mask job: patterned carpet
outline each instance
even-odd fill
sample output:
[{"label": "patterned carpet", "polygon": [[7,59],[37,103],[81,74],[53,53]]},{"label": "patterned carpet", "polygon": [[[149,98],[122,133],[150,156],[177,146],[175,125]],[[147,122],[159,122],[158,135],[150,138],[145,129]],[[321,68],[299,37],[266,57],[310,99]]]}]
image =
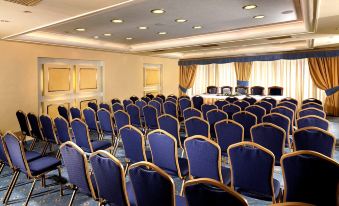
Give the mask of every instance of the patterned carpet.
[{"label": "patterned carpet", "polygon": [[[28,205],[35,206],[44,206],[48,205],[59,206],[63,206],[68,205],[73,190],[65,189],[64,196],[60,196],[59,188],[59,184],[56,182],[57,178],[57,171],[48,174],[48,177],[46,181],[46,188],[41,187],[40,180],[36,185],[31,199]],[[11,196],[9,203],[11,205],[22,205],[24,202],[31,186],[31,181],[27,179],[25,175],[21,174],[14,190]],[[6,191],[12,176],[11,170],[7,166],[3,171],[0,176],[0,200],[2,205],[2,200],[4,195]],[[93,206],[98,204],[90,198],[78,192],[73,205],[82,205]],[[330,132],[334,134],[337,139],[337,143],[339,142],[339,118],[330,118],[331,125],[330,128]],[[248,201],[249,205],[252,206],[270,205],[271,202],[262,201],[251,198],[245,197]],[[283,186],[283,182],[281,168],[279,167],[275,167],[274,172],[274,178],[280,181],[282,188]],[[117,155],[118,159],[124,164],[124,152],[122,148],[119,148]],[[174,179],[176,184],[176,191],[180,190],[181,186],[181,181]],[[337,144],[335,156],[336,161],[339,161],[339,148]],[[62,171],[62,176],[67,180],[67,173],[64,168]],[[36,148],[41,148],[41,145],[37,145]],[[181,154],[181,151],[178,152]]]}]

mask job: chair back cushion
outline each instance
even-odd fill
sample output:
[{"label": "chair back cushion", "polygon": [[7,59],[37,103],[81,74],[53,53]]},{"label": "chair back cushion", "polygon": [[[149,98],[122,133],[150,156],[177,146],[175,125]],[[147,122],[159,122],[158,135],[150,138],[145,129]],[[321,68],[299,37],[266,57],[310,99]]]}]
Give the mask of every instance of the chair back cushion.
[{"label": "chair back cushion", "polygon": [[80,120],[76,119],[71,122],[71,125],[74,136],[76,143],[80,148],[84,148],[89,149],[90,147],[89,142],[88,129],[85,123],[84,123]]},{"label": "chair back cushion", "polygon": [[70,110],[71,115],[72,119],[74,119],[79,118],[80,120],[81,116],[81,112],[78,108],[74,107],[71,107]]},{"label": "chair back cushion", "polygon": [[238,123],[231,120],[225,120],[216,123],[215,126],[217,141],[220,147],[223,152],[227,152],[228,147],[233,144],[243,141],[244,133],[244,128]]},{"label": "chair back cushion", "polygon": [[130,119],[129,115],[125,112],[121,110],[118,111],[114,113],[114,117],[117,129],[118,129],[118,131],[123,127],[130,124]]},{"label": "chair back cushion", "polygon": [[145,124],[147,128],[152,129],[156,129],[158,128],[158,124],[157,119],[158,115],[159,115],[156,108],[152,106],[148,105],[144,107],[143,110],[145,120]]},{"label": "chair back cushion", "polygon": [[22,111],[20,110],[16,112],[17,119],[19,123],[21,131],[23,134],[24,135],[30,135],[30,133],[27,117],[25,113]]},{"label": "chair back cushion", "polygon": [[173,117],[177,118],[177,109],[176,104],[172,102],[167,100],[164,104],[164,113],[167,114],[172,115]]},{"label": "chair back cushion", "polygon": [[201,110],[201,106],[203,105],[203,97],[202,97],[198,95],[192,97],[193,107],[199,110]]},{"label": "chair back cushion", "polygon": [[17,139],[17,137],[10,133],[8,133],[3,137],[3,141],[7,150],[8,154],[8,156],[11,162],[13,167],[20,170],[20,171],[25,173],[27,174],[24,157],[22,155],[23,150],[22,152],[23,147],[21,142]]},{"label": "chair back cushion", "polygon": [[57,134],[58,140],[62,143],[69,141],[71,141],[71,139],[70,135],[67,121],[63,118],[62,117],[58,117],[54,119],[54,123],[56,127]]},{"label": "chair back cushion", "polygon": [[201,108],[201,109],[203,116],[204,119],[207,120],[207,112],[208,112],[214,109],[218,109],[216,105],[204,104],[203,104]]},{"label": "chair back cushion", "polygon": [[139,107],[133,104],[132,104],[128,106],[127,106],[126,110],[129,115],[130,119],[132,125],[139,127],[141,126],[141,121],[140,116],[141,118]]},{"label": "chair back cushion", "polygon": [[209,131],[210,127],[208,123],[202,119],[197,117],[193,117],[188,119],[186,119],[184,125],[185,123],[186,133],[187,137],[195,136],[196,135],[201,135],[207,137],[209,137],[210,133]]},{"label": "chair back cushion", "polygon": [[97,123],[97,119],[95,110],[94,110],[91,108],[85,108],[83,111],[84,118],[87,125],[90,130],[98,131],[96,130],[98,130]]},{"label": "chair back cushion", "polygon": [[250,128],[256,124],[257,122],[255,115],[252,114],[247,112],[240,112],[233,114],[232,119],[240,124],[244,127],[244,138],[245,140],[249,140],[251,139],[250,132]]},{"label": "chair back cushion", "polygon": [[54,130],[54,127],[52,121],[49,116],[43,115],[40,116],[40,121],[42,128],[43,133],[47,141],[51,142],[56,144],[57,142]]},{"label": "chair back cushion", "polygon": [[307,127],[316,127],[324,130],[328,130],[329,128],[329,122],[325,119],[315,116],[310,115],[312,116],[307,116],[297,119],[297,125],[298,129],[304,128]]},{"label": "chair back cushion", "polygon": [[147,161],[145,155],[145,150],[144,146],[145,144],[144,139],[140,131],[136,128],[132,126],[124,126],[120,131],[121,138],[124,146],[125,156],[127,158],[133,163],[143,161]]},{"label": "chair back cushion", "polygon": [[31,135],[35,138],[40,139],[38,140],[42,140],[44,139],[40,126],[38,119],[36,115],[31,113],[27,113],[29,114],[27,115],[29,123],[31,127]]},{"label": "chair back cushion", "polygon": [[103,132],[106,133],[112,134],[113,132],[113,128],[112,119],[111,115],[109,111],[105,109],[99,109],[97,113],[99,122],[100,123],[100,127]]}]

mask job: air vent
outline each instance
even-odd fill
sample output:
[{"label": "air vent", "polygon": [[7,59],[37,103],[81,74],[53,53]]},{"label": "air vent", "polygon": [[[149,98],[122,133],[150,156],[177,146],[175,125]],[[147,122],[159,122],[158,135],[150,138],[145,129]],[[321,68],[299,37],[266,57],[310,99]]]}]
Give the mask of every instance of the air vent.
[{"label": "air vent", "polygon": [[43,0],[4,0],[6,1],[22,5],[27,6],[34,6],[41,2]]},{"label": "air vent", "polygon": [[212,47],[216,47],[220,45],[217,44],[210,44],[206,45],[202,45],[201,47],[206,48]]},{"label": "air vent", "polygon": [[292,36],[281,36],[279,37],[275,37],[267,38],[267,40],[279,40],[292,38]]}]

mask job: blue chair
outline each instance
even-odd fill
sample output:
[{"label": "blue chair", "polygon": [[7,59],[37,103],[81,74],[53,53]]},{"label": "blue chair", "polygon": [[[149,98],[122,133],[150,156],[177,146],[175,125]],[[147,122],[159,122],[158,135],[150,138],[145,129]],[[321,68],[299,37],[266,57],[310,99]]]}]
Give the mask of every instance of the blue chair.
[{"label": "blue chair", "polygon": [[227,151],[228,147],[233,144],[244,141],[244,127],[240,124],[232,120],[223,120],[216,123],[215,124],[216,138],[217,142],[221,149],[222,156],[228,156]]},{"label": "blue chair", "polygon": [[289,118],[290,122],[290,132],[287,134],[292,135],[294,128],[294,126],[293,128],[295,118],[294,111],[292,109],[282,106],[278,106],[274,108],[270,111],[273,113],[278,113],[284,115]]},{"label": "blue chair", "polygon": [[115,121],[116,128],[118,132],[118,136],[120,135],[119,132],[121,128],[127,125],[130,125],[131,123],[129,114],[127,112],[120,110],[118,111],[113,114]]},{"label": "blue chair", "polygon": [[235,103],[233,102],[240,100],[238,98],[233,96],[230,96],[225,99],[225,100],[232,104],[233,103]]},{"label": "blue chair", "polygon": [[42,154],[46,154],[45,153],[49,145],[54,144],[60,144],[60,143],[57,138],[54,130],[54,126],[52,121],[50,117],[47,115],[41,115],[40,118],[40,122],[42,127],[41,128],[45,138],[46,143],[43,149]]},{"label": "blue chair", "polygon": [[286,101],[285,102],[281,102],[277,104],[277,107],[282,106],[286,107],[292,110],[293,110],[294,114],[296,114],[297,107],[298,106],[293,103]]},{"label": "blue chair", "polygon": [[315,98],[309,98],[307,99],[302,101],[302,104],[312,103],[316,103],[320,105],[322,105],[322,101],[319,100]]},{"label": "blue chair", "polygon": [[[98,190],[94,175],[89,171],[90,167],[85,152],[73,142],[67,142],[62,144],[60,148],[63,161],[63,163],[67,171],[68,177],[68,182],[71,184],[73,192],[70,200],[69,205],[70,206],[72,205],[76,195],[77,191],[80,191],[86,195],[91,197],[98,202]],[[75,119],[70,124],[74,123]]]},{"label": "blue chair", "polygon": [[183,113],[184,110],[188,108],[192,107],[192,103],[191,100],[190,100],[186,98],[181,98],[183,99],[179,99],[179,108],[181,113]]},{"label": "blue chair", "polygon": [[133,95],[130,97],[130,99],[133,103],[134,105],[138,99],[139,101],[139,98],[137,96]]},{"label": "blue chair", "polygon": [[250,106],[250,104],[246,101],[242,100],[238,100],[238,101],[233,102],[233,104],[239,106],[241,109],[241,111],[244,111],[246,107]]},{"label": "blue chair", "polygon": [[70,110],[70,112],[72,119],[77,119],[75,118],[81,119],[81,113],[80,109],[79,109],[75,107],[71,107]]},{"label": "blue chair", "polygon": [[246,86],[236,86],[235,89],[235,93],[237,94],[244,95],[248,95],[248,89],[250,89]]},{"label": "blue chair", "polygon": [[209,205],[214,206],[223,206],[227,205],[234,206],[248,206],[247,200],[245,199],[238,193],[226,186],[215,180],[207,178],[200,178],[198,179],[190,180],[185,183],[184,188],[184,194],[187,200],[188,206],[205,206]]},{"label": "blue chair", "polygon": [[281,159],[282,173],[285,181],[284,188],[284,202],[303,202],[315,205],[338,205],[338,193],[339,171],[339,163],[334,160],[314,151],[298,151],[293,153],[285,154]]},{"label": "blue chair", "polygon": [[172,98],[176,100],[178,100],[178,97],[176,95],[172,94],[170,94],[170,96],[169,94],[167,98]]},{"label": "blue chair", "polygon": [[114,113],[120,110],[124,111],[124,109],[123,105],[122,105],[119,103],[115,103],[112,105],[112,109],[113,113]]},{"label": "blue chair", "polygon": [[222,110],[226,113],[227,113],[229,119],[232,119],[233,114],[241,111],[241,108],[238,106],[234,104],[230,104],[223,106]]},{"label": "blue chair", "polygon": [[164,104],[164,114],[168,114],[174,116],[172,117],[178,118],[178,113],[176,104],[170,101],[166,101]]},{"label": "blue chair", "polygon": [[202,113],[200,112],[201,111],[195,108],[191,107],[186,109],[183,111],[183,116],[184,120],[188,119],[192,117],[197,117],[202,118]]},{"label": "blue chair", "polygon": [[285,131],[286,135],[286,140],[285,145],[289,148],[291,148],[291,139],[289,138],[290,122],[289,118],[284,115],[277,113],[271,113],[264,116],[263,115],[262,122],[265,123],[271,123],[281,128]]},{"label": "blue chair", "polygon": [[[176,139],[170,134],[162,130],[158,129],[150,132],[147,136],[151,150],[152,158],[152,162],[156,165],[162,169],[168,174],[172,176],[177,177],[182,180],[182,187],[185,181],[185,178],[188,174],[188,163],[187,159],[182,158],[178,157],[178,153],[177,150],[178,148]],[[180,193],[182,195],[182,188]]]},{"label": "blue chair", "polygon": [[295,99],[290,97],[287,97],[279,101],[282,102],[289,102],[294,104],[298,106],[298,100]]},{"label": "blue chair", "polygon": [[294,147],[294,151],[305,150],[309,150],[317,152],[322,154],[328,157],[332,158],[335,150],[336,139],[335,136],[328,132],[324,130],[314,127],[304,127],[306,128],[299,129],[294,132],[293,137]]},{"label": "blue chair", "polygon": [[249,103],[250,105],[254,105],[257,101],[255,98],[247,96],[248,97],[243,98],[243,101],[245,101]]},{"label": "blue chair", "polygon": [[199,135],[204,136],[208,138],[210,137],[210,127],[209,123],[205,120],[201,118],[197,117],[192,117],[184,121],[185,129],[187,138],[188,137]]},{"label": "blue chair", "polygon": [[278,96],[282,96],[283,94],[283,87],[275,86],[270,86],[272,87],[268,87],[268,95],[272,95],[273,96],[277,95]]},{"label": "blue chair", "polygon": [[182,141],[180,135],[180,124],[178,120],[174,117],[170,115],[166,114],[165,114],[158,117],[158,121],[159,129],[163,130],[167,132],[173,136],[177,140],[179,148],[183,148],[182,145]]},{"label": "blue chair", "polygon": [[90,133],[91,132],[96,133],[99,139],[103,136],[102,135],[100,128],[98,124],[96,111],[91,108],[88,107],[83,110],[83,116],[86,124],[87,124]]},{"label": "blue chair", "polygon": [[324,111],[314,108],[306,108],[308,109],[303,109],[298,112],[297,118],[306,117],[304,116],[314,115],[319,117],[322,118],[326,119],[326,113]]},{"label": "blue chair", "polygon": [[56,117],[54,120],[54,124],[56,128],[56,136],[61,144],[66,142],[68,141],[72,141],[73,138],[72,137],[70,133],[67,121],[62,117]]},{"label": "blue chair", "polygon": [[119,160],[108,152],[100,150],[90,155],[89,159],[91,163],[94,176],[97,188],[97,193],[99,200],[99,205],[107,205],[105,204],[111,205],[128,206],[130,205],[129,200],[127,193],[127,187],[125,179],[125,172],[123,166]]},{"label": "blue chair", "polygon": [[162,99],[162,103],[166,101],[166,97],[162,94],[157,94],[156,97]]},{"label": "blue chair", "polygon": [[185,198],[176,194],[175,191],[176,191],[174,182],[172,178],[160,167],[148,162],[140,162],[134,164],[130,166],[129,170],[129,174],[135,196],[136,205],[141,206],[186,206]]},{"label": "blue chair", "polygon": [[220,94],[225,95],[231,95],[232,93],[233,88],[230,86],[222,86],[220,89],[220,91],[221,89]]},{"label": "blue chair", "polygon": [[214,86],[208,86],[207,89],[206,88],[208,94],[217,94],[218,92],[218,87]]},{"label": "blue chair", "polygon": [[280,159],[281,157],[284,153],[285,144],[286,140],[286,134],[285,130],[271,123],[259,123],[261,124],[254,125],[251,129],[251,136],[252,142],[256,143],[266,148],[272,152],[274,154],[275,158],[275,165],[279,166],[280,164]]},{"label": "blue chair", "polygon": [[144,117],[144,116],[142,111],[143,107],[147,105],[147,103],[143,100],[137,100],[135,104],[139,109],[141,118],[142,121]]},{"label": "blue chair", "polygon": [[274,154],[269,150],[255,143],[251,142],[241,142],[243,143],[232,144],[228,149],[228,155],[230,159],[231,173],[232,176],[231,181],[231,187],[236,191],[246,196],[252,197],[258,199],[269,201],[270,199],[274,203],[279,202],[281,195],[280,182],[273,178],[275,159]]},{"label": "blue chair", "polygon": [[315,127],[328,131],[329,129],[329,123],[327,119],[321,118],[317,116],[309,115],[311,116],[307,116],[297,119],[296,125],[298,129],[299,129],[307,127]]},{"label": "blue chair", "polygon": [[59,105],[58,107],[58,111],[59,115],[66,119],[69,124],[69,113],[68,109],[64,106],[63,105]]},{"label": "blue chair", "polygon": [[157,120],[158,114],[157,109],[154,107],[150,105],[148,105],[144,107],[143,110],[145,121],[146,133],[152,130],[157,129],[159,128]]},{"label": "blue chair", "polygon": [[219,121],[228,119],[228,114],[223,111],[218,109],[214,109],[207,112],[206,117],[207,115],[207,120],[210,126],[210,134],[213,139],[216,139],[215,127],[214,127],[216,122],[220,122]]},{"label": "blue chair", "polygon": [[265,88],[261,86],[252,86],[250,90],[252,95],[262,95],[260,96],[264,95],[264,92]]},{"label": "blue chair", "polygon": [[39,122],[38,118],[35,114],[31,113],[28,113],[27,117],[30,125],[31,131],[30,133],[33,138],[33,140],[30,146],[30,150],[33,150],[35,145],[37,141],[45,141],[45,139],[41,130],[40,122]]},{"label": "blue chair", "polygon": [[171,97],[167,97],[164,103],[167,101],[172,102],[172,103],[177,104],[177,99]]},{"label": "blue chair", "polygon": [[86,124],[79,119],[75,119],[71,121],[71,125],[73,132],[75,141],[78,146],[83,150],[88,153],[90,153],[94,152],[98,150],[113,149],[111,143],[107,141],[99,141],[101,140],[92,141],[90,138],[88,127]]},{"label": "blue chair", "polygon": [[152,100],[148,103],[151,107],[152,105],[155,109],[156,108],[158,116],[159,115],[163,114],[162,113],[162,107],[160,102],[159,104],[159,102],[155,100]]},{"label": "blue chair", "polygon": [[311,108],[315,108],[320,110],[324,110],[323,106],[319,104],[310,102],[310,103],[303,104],[301,107],[301,109]]},{"label": "blue chair", "polygon": [[193,107],[198,110],[200,111],[201,109],[202,104],[203,106],[203,101],[204,101],[203,97],[200,96],[200,95],[196,95],[192,97]]},{"label": "blue chair", "polygon": [[222,110],[223,106],[227,105],[230,103],[228,101],[221,99],[217,100],[213,103],[217,106],[218,109]]},{"label": "blue chair", "polygon": [[100,123],[100,127],[103,135],[109,135],[111,138],[113,145],[113,153],[114,155],[118,146],[118,141],[119,141],[115,130],[114,127],[113,118],[110,112],[107,110],[103,108],[101,109],[99,109],[97,113],[99,122]]},{"label": "blue chair", "polygon": [[[149,100],[150,102],[151,100],[152,99],[147,96],[143,96],[145,97],[141,97],[141,100],[145,101],[148,105]],[[154,96],[153,97],[154,99]]]},{"label": "blue chair", "polygon": [[262,118],[265,114],[266,116],[266,112],[265,108],[262,107],[258,105],[251,105],[247,107],[246,106],[245,111],[249,112],[253,114],[257,117],[257,123],[261,123],[262,122]]},{"label": "blue chair", "polygon": [[[24,173],[29,179],[33,179],[32,185],[24,205],[27,206],[32,194],[37,180],[41,179],[43,183],[44,181],[45,175],[50,172],[54,170],[58,170],[59,178],[61,178],[61,174],[60,169],[61,164],[60,160],[50,156],[46,156],[42,157],[40,156],[34,160],[28,161],[27,152],[25,156],[25,151],[24,147],[23,142],[18,139],[14,134],[10,133],[6,133],[3,138],[4,146],[6,149],[14,174],[12,180],[6,193],[3,202],[6,206],[7,205],[20,173]],[[63,195],[62,187],[62,183],[60,183],[61,188],[60,189],[60,194]]]},{"label": "blue chair", "polygon": [[160,105],[162,105],[164,101],[163,98],[159,97],[158,98],[158,94],[156,97],[151,100],[153,100],[159,102]]},{"label": "blue chair", "polygon": [[154,97],[154,95],[152,93],[148,93],[144,96],[148,97],[151,101]]},{"label": "blue chair", "polygon": [[234,114],[233,113],[232,119],[236,122],[237,122],[243,126],[244,130],[244,138],[245,140],[249,140],[251,139],[250,130],[251,127],[257,124],[257,117],[253,114],[249,112],[243,111],[239,112],[238,112]]},{"label": "blue chair", "polygon": [[111,110],[110,105],[106,103],[100,103],[99,106],[100,109],[105,109],[110,112]]},{"label": "blue chair", "polygon": [[185,99],[183,98],[190,100],[190,97],[186,95],[182,95],[178,98],[178,102],[180,99]]},{"label": "blue chair", "polygon": [[189,176],[192,178],[210,178],[219,181],[227,186],[231,182],[230,177],[230,172],[229,168],[222,167],[221,156],[221,150],[218,144],[211,140],[205,137],[201,136],[194,136],[186,139],[184,143],[188,161],[189,167]]},{"label": "blue chair", "polygon": [[277,100],[271,97],[266,97],[264,98],[260,101],[265,101],[271,103],[272,104],[272,108],[275,108],[277,105]]},{"label": "blue chair", "polygon": [[93,109],[96,113],[98,109],[98,105],[94,102],[88,102],[88,107],[92,109]]},{"label": "blue chair", "polygon": [[18,110],[16,113],[17,120],[18,120],[21,131],[21,133],[25,136],[31,136],[31,132],[29,128],[29,125],[26,113],[22,112],[24,111]]},{"label": "blue chair", "polygon": [[270,102],[264,101],[260,101],[254,104],[262,107],[265,108],[266,112],[266,114],[269,114],[270,113],[272,108],[273,108],[273,106]]},{"label": "blue chair", "polygon": [[207,112],[208,112],[214,109],[218,109],[219,108],[215,105],[207,104],[203,104],[201,107],[201,111],[203,115],[203,117],[206,121],[207,119]]},{"label": "blue chair", "polygon": [[116,103],[122,104],[121,103],[120,99],[116,98],[113,98],[111,101],[111,105],[114,105]]},{"label": "blue chair", "polygon": [[141,113],[139,107],[133,104],[127,106],[126,110],[130,118],[130,123],[134,126],[139,128],[143,128],[143,126],[141,120]]},{"label": "blue chair", "polygon": [[134,103],[133,102],[133,101],[129,99],[125,99],[124,101],[123,99],[123,104],[125,111],[127,107],[127,106]]}]

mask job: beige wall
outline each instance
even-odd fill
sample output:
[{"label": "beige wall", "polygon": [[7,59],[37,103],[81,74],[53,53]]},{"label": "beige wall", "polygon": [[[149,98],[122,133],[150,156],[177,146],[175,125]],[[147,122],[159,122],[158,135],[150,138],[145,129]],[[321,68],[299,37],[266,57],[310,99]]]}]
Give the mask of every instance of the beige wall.
[{"label": "beige wall", "polygon": [[20,109],[26,112],[38,113],[38,57],[62,58],[71,59],[96,60],[103,60],[105,65],[104,74],[104,101],[108,101],[114,97],[122,99],[134,95],[140,96],[143,95],[143,63],[156,64],[163,64],[163,93],[167,95],[172,93],[177,94],[178,90],[179,75],[178,60],[125,54],[62,47],[4,41],[0,41],[0,118],[0,129],[3,133],[7,130],[17,131],[19,127],[16,119],[15,112]]}]

